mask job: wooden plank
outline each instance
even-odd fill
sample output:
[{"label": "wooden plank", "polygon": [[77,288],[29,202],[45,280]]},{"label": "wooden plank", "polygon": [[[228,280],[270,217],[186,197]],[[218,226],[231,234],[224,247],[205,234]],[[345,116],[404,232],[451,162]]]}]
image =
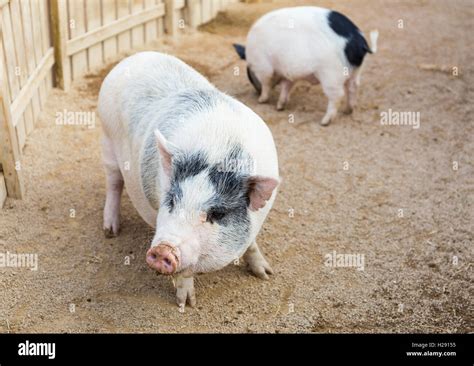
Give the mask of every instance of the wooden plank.
[{"label": "wooden plank", "polygon": [[166,31],[170,36],[174,36],[178,34],[178,12],[176,11],[175,0],[165,0],[166,11],[165,16],[165,27]]},{"label": "wooden plank", "polygon": [[67,13],[67,5],[66,0],[51,0],[51,24],[54,48],[55,70],[55,80],[57,85],[64,90],[68,90],[70,88],[71,80],[71,69],[69,59],[67,55],[68,20]]},{"label": "wooden plank", "polygon": [[[108,25],[117,19],[117,9],[115,0],[102,0],[102,22],[104,26]],[[104,40],[103,44],[104,60],[105,61],[110,59],[116,55],[118,50],[117,45],[118,40],[116,36],[111,37],[111,38]]]},{"label": "wooden plank", "polygon": [[[17,68],[16,73],[19,74],[20,90],[24,87],[28,79],[28,72],[29,66],[24,34],[21,18],[22,19],[20,7],[20,0],[11,0],[10,5],[13,33],[17,63]],[[14,115],[13,118],[15,118],[19,121],[16,127],[19,144],[21,150],[25,143],[26,139],[26,129],[32,128],[34,119],[31,104],[25,110],[22,118]],[[15,99],[19,96],[17,95]]]},{"label": "wooden plank", "polygon": [[[141,24],[131,29],[132,31],[132,48],[135,48],[143,46],[145,42],[145,29],[143,24]],[[143,0],[132,0],[132,14],[136,14],[142,12],[144,8],[144,4]]]},{"label": "wooden plank", "polygon": [[2,172],[0,172],[0,209],[3,208],[7,195],[6,185],[4,176]]},{"label": "wooden plank", "polygon": [[211,20],[212,17],[211,12],[211,0],[202,0],[201,5],[201,14],[202,12],[201,19],[202,23],[206,23]]},{"label": "wooden plank", "polygon": [[15,47],[16,59],[16,64],[17,66],[16,73],[19,78],[20,84],[20,89],[26,83],[27,79],[27,72],[28,68],[26,62],[25,47],[23,35],[23,30],[21,24],[21,15],[20,11],[19,0],[11,0],[10,5],[11,16],[13,33],[13,38]]},{"label": "wooden plank", "polygon": [[[7,81],[6,71],[3,62],[4,58],[3,51],[3,47],[0,47],[0,78],[0,161],[4,174],[6,187],[8,195],[14,198],[20,198],[23,196],[22,175],[21,170],[15,170],[20,161],[20,149],[14,126],[11,119],[10,102],[9,96],[6,92],[6,85]],[[4,38],[2,23],[0,21],[0,40]]]},{"label": "wooden plank", "polygon": [[[30,1],[32,25],[35,60],[35,64],[38,65],[41,61],[44,52],[42,39],[41,22],[40,5],[40,1]],[[40,85],[38,91],[38,96],[40,111],[42,109],[46,101],[47,93],[44,80]]]},{"label": "wooden plank", "polygon": [[27,80],[35,68],[35,57],[33,39],[33,35],[31,14],[28,0],[19,0],[20,10],[20,18],[16,19],[16,22],[19,22],[22,26],[23,34],[24,50],[24,54],[26,58],[27,73],[26,74]]},{"label": "wooden plank", "polygon": [[34,47],[35,56],[36,64],[39,63],[47,48],[46,49],[43,41],[42,28],[41,10],[40,9],[41,1],[30,1],[31,11],[32,26]]},{"label": "wooden plank", "polygon": [[33,98],[37,96],[35,94],[30,101],[30,102],[25,112],[25,133],[26,133],[25,137],[33,130],[35,119],[36,121],[37,116],[39,116],[39,105],[37,105],[33,102]]},{"label": "wooden plank", "polygon": [[[35,71],[36,62],[36,58],[33,39],[33,34],[30,1],[28,0],[20,0],[20,4],[21,18],[18,20],[22,23],[25,48],[25,52],[27,68],[27,78]],[[34,123],[40,112],[40,102],[35,88],[31,101],[26,117],[26,134],[28,135],[33,129]],[[13,116],[15,117],[14,111]]]},{"label": "wooden plank", "polygon": [[[118,52],[123,52],[129,50],[131,47],[131,32],[128,28],[127,30],[120,34],[117,38]],[[120,20],[130,15],[130,0],[117,0],[117,19]]]},{"label": "wooden plank", "polygon": [[201,1],[199,0],[188,0],[187,8],[188,16],[187,14],[189,25],[190,27],[195,28],[199,25],[201,24]]},{"label": "wooden plank", "polygon": [[[5,87],[6,93],[9,97],[11,101],[11,92],[10,83],[7,76],[5,80]],[[0,60],[1,63],[2,61],[5,66],[7,63],[7,59],[6,61],[5,54],[4,42],[0,37],[0,47],[2,48],[3,60]],[[0,9],[0,23],[2,22],[1,7]]]},{"label": "wooden plank", "polygon": [[[150,41],[155,40],[158,36],[158,32],[156,20],[152,20],[150,21],[145,23],[145,43],[149,43]],[[145,0],[145,9],[148,9],[156,4],[156,0]]]},{"label": "wooden plank", "polygon": [[[71,40],[82,37],[86,33],[85,20],[85,14],[84,9],[85,7],[84,0],[68,0],[69,17],[70,39]],[[73,80],[77,78],[86,73],[88,68],[87,59],[87,51],[83,49],[83,51],[72,54],[72,78]],[[67,54],[70,55],[67,44]]]},{"label": "wooden plank", "polygon": [[34,96],[35,92],[41,83],[46,77],[50,71],[54,64],[54,51],[51,47],[46,54],[42,59],[40,63],[28,80],[28,82],[25,86],[20,92],[18,96],[11,104],[11,108],[13,125],[16,126],[21,115],[27,107],[32,97]]},{"label": "wooden plank", "polygon": [[[86,10],[86,33],[87,33],[101,27],[101,2],[96,0],[90,0],[85,2]],[[88,69],[90,70],[102,64],[103,64],[102,43],[98,43],[89,47],[87,51],[88,57]]]},{"label": "wooden plank", "polygon": [[[164,17],[161,17],[157,19],[157,35],[158,37],[162,37],[165,33]],[[165,6],[163,3],[164,0],[158,0],[157,2],[162,5]]]},{"label": "wooden plank", "polygon": [[220,9],[220,0],[212,0],[212,16],[213,18],[216,17]]},{"label": "wooden plank", "polygon": [[165,14],[163,5],[160,4],[152,8],[144,10],[139,13],[120,18],[114,22],[74,39],[68,41],[67,45],[68,55],[73,55],[95,44],[132,28],[139,24],[142,24],[151,20],[161,17]]},{"label": "wooden plank", "polygon": [[3,38],[0,38],[0,42],[3,50],[3,61],[6,69],[7,77],[5,81],[5,86],[7,90],[7,94],[10,98],[11,101],[20,90],[20,86],[18,79],[15,74],[16,61],[15,50],[15,46],[13,43],[13,36],[11,36],[12,31],[11,26],[10,18],[9,14],[10,10],[8,7],[4,7],[2,12],[0,9],[0,23],[3,23]]},{"label": "wooden plank", "polygon": [[20,89],[19,77],[16,73],[18,67],[17,62],[14,42],[13,37],[13,31],[10,12],[9,6],[2,9],[2,14],[3,24],[3,44],[5,51],[5,57],[4,55],[6,61],[5,66],[8,77],[8,82],[10,89],[10,100],[14,99],[18,93]]},{"label": "wooden plank", "polygon": [[[26,142],[26,127],[25,129],[26,121],[24,114],[18,121],[15,127],[19,146],[20,151],[20,155]],[[25,115],[31,110],[27,109],[25,112]]]},{"label": "wooden plank", "polygon": [[[43,47],[43,56],[52,45],[52,39],[51,35],[52,31],[52,23],[50,20],[50,16],[48,11],[48,7],[49,1],[47,0],[42,0],[39,2],[40,6],[41,28]],[[49,91],[53,86],[53,80],[54,74],[53,70],[47,77],[45,81],[46,90]],[[66,66],[70,67],[69,63],[66,58]],[[67,35],[67,25],[66,27],[66,37]],[[69,78],[70,76],[70,68],[69,69]]]}]

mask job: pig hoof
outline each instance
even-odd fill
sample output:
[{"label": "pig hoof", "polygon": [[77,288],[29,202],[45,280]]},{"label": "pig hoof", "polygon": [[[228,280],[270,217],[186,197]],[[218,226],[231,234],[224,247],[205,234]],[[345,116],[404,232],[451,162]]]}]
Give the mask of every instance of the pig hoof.
[{"label": "pig hoof", "polygon": [[177,303],[180,308],[184,308],[187,302],[191,307],[195,307],[196,303],[196,299],[194,285],[194,281],[193,277],[178,277],[177,284],[177,290],[176,295],[177,299]]},{"label": "pig hoof", "polygon": [[267,103],[269,99],[268,97],[259,97],[258,100],[259,103]]},{"label": "pig hoof", "polygon": [[269,278],[269,273],[270,275],[274,273],[268,262],[264,261],[257,261],[259,262],[250,263],[248,264],[248,268],[251,273],[252,273],[257,277],[264,280],[268,280]]},{"label": "pig hoof", "polygon": [[329,119],[323,118],[320,123],[321,126],[328,126],[330,124],[331,120],[332,119],[327,118]]},{"label": "pig hoof", "polygon": [[192,292],[188,291],[182,291],[181,293],[179,289],[177,292],[177,303],[180,308],[184,308],[186,304],[187,303],[190,307],[194,308],[196,305],[196,299],[195,294],[193,289]]},{"label": "pig hoof", "polygon": [[105,214],[104,217],[103,226],[104,234],[106,238],[112,238],[118,236],[120,231],[120,220],[118,216],[113,216]]},{"label": "pig hoof", "polygon": [[119,233],[119,229],[118,228],[114,230],[113,228],[108,228],[104,227],[104,234],[106,238],[110,238],[117,237]]},{"label": "pig hoof", "polygon": [[281,104],[277,104],[277,108],[276,106],[277,111],[281,111],[284,110],[285,106],[283,104],[279,105]]}]

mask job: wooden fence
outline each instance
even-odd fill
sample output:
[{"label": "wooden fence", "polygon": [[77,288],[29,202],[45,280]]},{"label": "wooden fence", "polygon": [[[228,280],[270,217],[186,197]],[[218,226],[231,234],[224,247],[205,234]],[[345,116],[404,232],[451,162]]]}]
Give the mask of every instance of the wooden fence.
[{"label": "wooden fence", "polygon": [[21,155],[27,136],[32,130],[53,86],[68,90],[73,80],[106,63],[123,52],[139,47],[165,34],[176,35],[185,26],[194,27],[209,21],[234,0],[0,0],[0,208],[7,195],[14,198],[21,198],[23,194],[21,163]]}]

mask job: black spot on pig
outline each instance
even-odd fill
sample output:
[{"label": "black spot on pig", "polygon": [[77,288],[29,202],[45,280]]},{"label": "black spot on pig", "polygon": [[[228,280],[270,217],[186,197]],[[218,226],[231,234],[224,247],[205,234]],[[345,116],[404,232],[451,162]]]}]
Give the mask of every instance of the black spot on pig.
[{"label": "black spot on pig", "polygon": [[340,36],[346,38],[347,42],[344,51],[347,59],[351,65],[359,67],[362,63],[366,53],[372,53],[367,43],[367,42],[358,28],[353,22],[344,15],[336,11],[331,11],[328,16],[328,22],[333,31]]},{"label": "black spot on pig", "polygon": [[[250,174],[244,169],[235,169],[238,164],[229,169],[227,164],[219,164],[212,166],[209,170],[209,179],[215,190],[215,196],[206,204],[210,207],[208,210],[208,222],[220,224],[219,240],[222,244],[230,248],[237,248],[246,243],[250,230],[250,219],[248,213],[248,208],[249,202],[247,181]],[[229,162],[242,161],[246,162],[249,158],[244,153],[240,145],[236,144],[231,146],[226,156],[225,161]]]},{"label": "black spot on pig", "polygon": [[197,175],[207,168],[208,168],[208,164],[206,154],[201,151],[193,153],[174,156],[172,162],[172,174],[170,184],[170,188],[166,194],[164,202],[170,212],[172,212],[177,202],[179,202],[183,195],[180,184],[187,179]]},{"label": "black spot on pig", "polygon": [[199,151],[191,154],[183,154],[182,156],[178,155],[173,158],[173,167],[172,180],[177,182],[181,182],[189,178],[197,175],[209,166],[208,165],[207,158],[205,152]]},{"label": "black spot on pig", "polygon": [[235,209],[245,208],[246,211],[249,202],[246,183],[247,179],[247,176],[239,174],[235,172],[221,172],[214,167],[209,170],[209,178],[214,187],[216,194],[212,201],[212,206],[221,207],[221,211],[232,211]]},{"label": "black spot on pig", "polygon": [[173,211],[177,202],[182,199],[182,195],[183,195],[180,185],[178,182],[174,181],[175,182],[171,182],[170,188],[166,194],[164,201],[164,204],[168,209],[170,213]]},{"label": "black spot on pig", "polygon": [[233,46],[235,49],[237,53],[242,60],[246,60],[246,53],[245,46],[237,44],[233,44]]}]

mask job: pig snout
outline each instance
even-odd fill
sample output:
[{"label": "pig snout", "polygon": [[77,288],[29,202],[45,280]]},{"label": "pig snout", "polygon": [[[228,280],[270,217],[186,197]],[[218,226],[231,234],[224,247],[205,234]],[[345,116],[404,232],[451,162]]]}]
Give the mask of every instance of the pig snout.
[{"label": "pig snout", "polygon": [[149,249],[146,255],[146,261],[149,266],[153,269],[162,274],[166,275],[170,275],[175,273],[179,265],[179,253],[177,249],[169,243],[161,243]]}]

